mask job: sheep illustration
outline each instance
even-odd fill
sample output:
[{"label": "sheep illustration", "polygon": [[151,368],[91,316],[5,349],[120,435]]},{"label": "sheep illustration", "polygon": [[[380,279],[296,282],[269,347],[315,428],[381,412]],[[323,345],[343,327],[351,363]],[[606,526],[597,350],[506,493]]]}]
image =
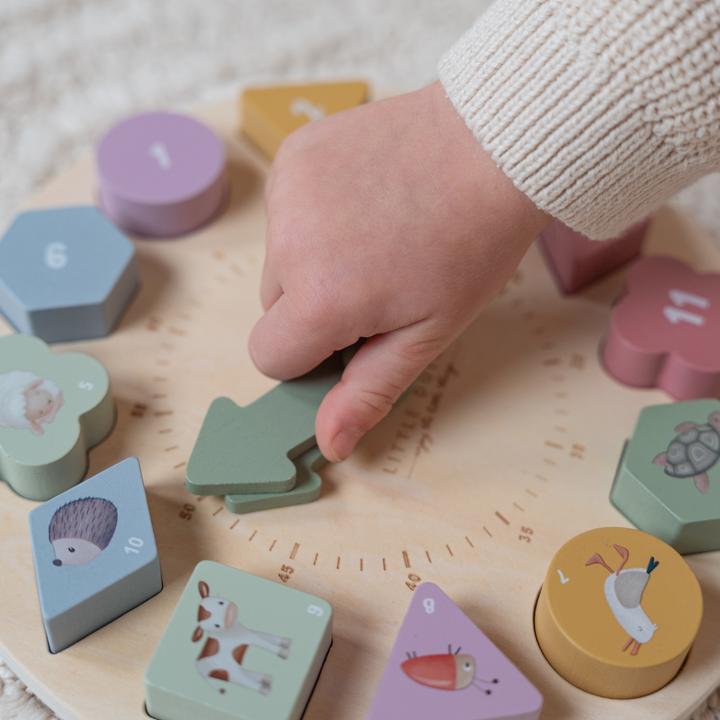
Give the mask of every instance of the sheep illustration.
[{"label": "sheep illustration", "polygon": [[31,430],[37,436],[45,434],[41,425],[53,422],[64,401],[63,394],[53,382],[26,371],[16,370],[0,375],[0,426]]},{"label": "sheep illustration", "polygon": [[115,532],[118,516],[117,510],[112,502],[99,498],[89,497],[76,500],[63,505],[54,513],[49,526],[49,539],[54,548],[56,557],[53,563],[57,567],[64,565],[75,566],[89,563],[107,547]]},{"label": "sheep illustration", "polygon": [[634,642],[630,655],[637,655],[641,644],[649,641],[657,627],[647,616],[640,605],[643,592],[649,580],[651,572],[660,564],[651,556],[647,568],[623,568],[629,557],[629,550],[614,543],[613,546],[623,559],[614,572],[596,552],[584,565],[600,564],[608,570],[610,574],[604,585],[606,599],[617,621],[630,636],[622,649],[624,651]]}]

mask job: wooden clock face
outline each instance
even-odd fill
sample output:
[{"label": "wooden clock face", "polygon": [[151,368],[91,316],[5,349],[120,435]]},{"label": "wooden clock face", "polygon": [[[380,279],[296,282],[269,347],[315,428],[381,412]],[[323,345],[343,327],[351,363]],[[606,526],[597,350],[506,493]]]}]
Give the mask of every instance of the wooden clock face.
[{"label": "wooden clock face", "polygon": [[[306,714],[310,720],[365,718],[416,586],[427,581],[437,584],[544,696],[546,717],[629,718],[642,706],[645,716],[682,717],[713,689],[717,679],[718,603],[708,604],[699,636],[680,676],[661,691],[628,705],[594,697],[567,684],[544,659],[533,632],[533,606],[552,557],[567,540],[590,528],[629,525],[607,499],[620,455],[641,408],[670,400],[662,391],[630,389],[604,373],[597,352],[623,281],[622,271],[572,297],[561,296],[537,248],[532,247],[504,291],[450,348],[431,364],[407,397],[362,441],[348,462],[321,468],[321,498],[306,505],[235,515],[225,505],[223,496],[192,496],[185,487],[185,469],[209,405],[223,395],[244,407],[275,386],[253,367],[246,350],[248,336],[261,311],[259,296],[265,225],[262,191],[268,160],[238,134],[235,102],[199,109],[195,115],[218,133],[227,149],[230,196],[224,213],[195,233],[173,240],[135,239],[141,289],[116,331],[105,339],[53,346],[56,352],[79,351],[97,358],[108,370],[118,414],[113,434],[90,453],[89,476],[134,455],[140,459],[163,574],[164,590],[153,599],[58,655],[48,653],[38,605],[26,514],[36,505],[0,484],[0,574],[13,580],[1,585],[0,650],[28,686],[65,718],[144,718],[143,672],[194,568],[202,559],[219,562],[328,600],[334,608],[333,644]],[[670,211],[661,211],[650,232],[646,252],[674,254],[704,272],[720,268],[720,258],[707,239]],[[53,182],[33,202],[34,207],[93,204],[95,183],[92,158],[86,158]],[[704,590],[717,589],[718,558],[712,553],[688,559]]]}]

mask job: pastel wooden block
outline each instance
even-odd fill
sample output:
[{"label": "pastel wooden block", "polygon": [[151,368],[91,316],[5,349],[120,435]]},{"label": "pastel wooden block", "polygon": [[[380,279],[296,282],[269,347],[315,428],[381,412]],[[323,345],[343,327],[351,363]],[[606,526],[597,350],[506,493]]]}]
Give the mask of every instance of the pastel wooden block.
[{"label": "pastel wooden block", "polygon": [[280,384],[245,408],[241,408],[228,398],[217,398],[210,406],[187,466],[186,485],[193,494],[204,495],[253,494],[269,492],[286,492],[295,486],[297,471],[292,460],[315,445],[315,418],[320,404],[327,393],[341,378],[343,367],[340,354],[336,353],[315,369],[301,378]]},{"label": "pastel wooden block", "polygon": [[246,89],[242,94],[241,101],[242,130],[268,157],[273,158],[284,138],[303,125],[313,120],[363,104],[367,100],[368,90],[367,84],[362,82],[343,82]]},{"label": "pastel wooden block", "polygon": [[697,634],[703,609],[700,586],[691,569],[677,552],[657,538],[637,530],[622,528],[599,528],[578,535],[561,547],[551,562],[536,606],[535,627],[538,642],[547,660],[567,681],[590,693],[610,698],[634,698],[654,692],[670,682],[679,670]]},{"label": "pastel wooden block", "polygon": [[214,562],[202,561],[194,570],[145,673],[146,708],[149,715],[160,720],[297,720],[302,716],[331,643],[333,611],[331,605],[322,599]]},{"label": "pastel wooden block", "polygon": [[20,214],[11,225],[0,242],[0,310],[12,325],[21,332],[38,336],[47,342],[62,342],[101,337],[110,333],[119,322],[139,286],[139,279],[134,245],[98,210],[89,206],[71,207],[30,211]]},{"label": "pastel wooden block", "polygon": [[396,720],[403,717],[419,720],[440,720],[446,718],[457,720],[535,720],[540,716],[543,700],[539,692],[502,653],[436,585],[426,582],[416,588],[396,640],[369,713],[368,720]]},{"label": "pastel wooden block", "polygon": [[645,408],[641,411],[632,436],[625,446],[610,495],[611,502],[638,528],[659,538],[682,554],[720,550],[720,411],[720,400],[698,400]]},{"label": "pastel wooden block", "polygon": [[601,240],[592,240],[557,220],[553,222],[539,235],[538,240],[558,284],[563,292],[567,294],[575,293],[639,255],[651,221],[650,216],[629,228],[616,238]]},{"label": "pastel wooden block", "polygon": [[294,461],[297,474],[295,486],[287,492],[252,494],[233,494],[225,496],[225,506],[232,512],[239,514],[247,513],[267,509],[297,505],[314,501],[320,496],[322,480],[316,471],[327,462],[317,446],[300,455]]},{"label": "pastel wooden block", "polygon": [[720,396],[720,274],[698,274],[676,259],[654,255],[640,260],[628,271],[624,295],[612,310],[609,330],[602,348],[602,358],[608,372],[620,382],[635,387],[659,387],[676,399],[686,400]]},{"label": "pastel wooden block", "polygon": [[115,223],[129,232],[152,237],[166,237],[186,234],[207,223],[221,210],[227,193],[226,156],[223,144],[213,130],[191,117],[171,112],[153,112],[133,116],[112,127],[100,141],[96,155],[96,166],[99,199],[104,210]]},{"label": "pastel wooden block", "polygon": [[119,617],[161,591],[162,584],[159,561],[139,463],[136,458],[128,458],[29,512],[30,530],[41,611],[50,651],[59,652]]},{"label": "pastel wooden block", "polygon": [[82,479],[86,471],[88,450],[102,441],[112,430],[115,412],[107,371],[97,360],[80,353],[54,354],[41,339],[25,335],[0,336],[0,478],[6,482],[19,494],[29,499],[45,501],[74,486]]}]

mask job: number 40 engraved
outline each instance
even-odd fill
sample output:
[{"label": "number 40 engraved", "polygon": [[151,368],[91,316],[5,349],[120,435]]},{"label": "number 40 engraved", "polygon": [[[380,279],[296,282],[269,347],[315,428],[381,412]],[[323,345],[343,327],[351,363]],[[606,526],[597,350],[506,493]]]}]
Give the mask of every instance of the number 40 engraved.
[{"label": "number 40 engraved", "polygon": [[710,301],[706,298],[688,293],[680,290],[672,289],[668,294],[673,305],[663,307],[663,313],[666,319],[672,324],[677,324],[680,322],[686,322],[702,328],[705,323],[705,317],[697,313],[686,310],[681,308],[687,305],[705,310],[710,307]]}]

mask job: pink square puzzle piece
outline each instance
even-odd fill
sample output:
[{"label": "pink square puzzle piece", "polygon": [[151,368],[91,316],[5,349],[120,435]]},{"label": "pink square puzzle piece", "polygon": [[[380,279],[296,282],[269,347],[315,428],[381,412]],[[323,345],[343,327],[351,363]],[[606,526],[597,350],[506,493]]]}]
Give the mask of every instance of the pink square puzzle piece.
[{"label": "pink square puzzle piece", "polygon": [[368,720],[397,720],[402,717],[417,720],[537,720],[544,702],[539,692],[501,652],[447,596],[433,583],[423,583],[417,587],[399,632],[368,716]]},{"label": "pink square puzzle piece", "polygon": [[557,220],[550,224],[538,237],[540,245],[562,291],[567,294],[574,293],[640,254],[640,252],[652,218],[648,217],[629,228],[616,238],[604,240],[592,240]]},{"label": "pink square puzzle piece", "polygon": [[624,295],[612,311],[609,331],[602,349],[602,358],[608,372],[621,383],[636,387],[659,387],[677,400],[686,400],[713,397],[720,398],[720,274],[698,274],[678,260],[667,257],[653,256],[640,259],[628,272]]}]

